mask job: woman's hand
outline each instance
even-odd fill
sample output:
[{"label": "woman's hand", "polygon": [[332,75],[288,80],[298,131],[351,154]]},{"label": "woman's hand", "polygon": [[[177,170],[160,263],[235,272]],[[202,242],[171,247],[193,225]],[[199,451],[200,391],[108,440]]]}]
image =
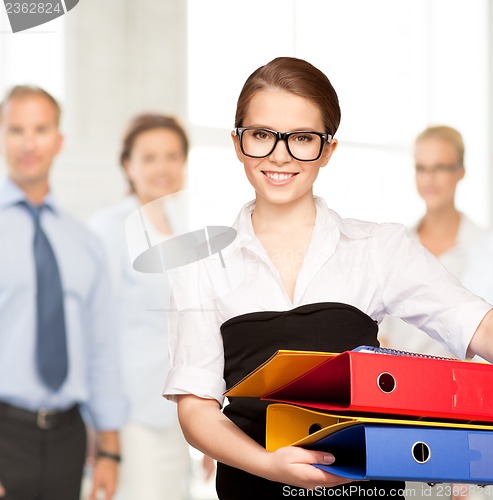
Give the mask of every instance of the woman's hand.
[{"label": "woman's hand", "polygon": [[353,480],[337,476],[310,465],[315,463],[329,465],[335,462],[335,458],[332,454],[324,452],[304,449],[299,447],[289,446],[279,449],[269,454],[268,458],[266,478],[270,480],[304,488],[311,489],[318,487],[332,487],[355,481]]},{"label": "woman's hand", "polygon": [[178,403],[178,413],[184,436],[191,445],[205,454],[223,463],[269,480],[299,487],[313,489],[318,486],[331,487],[347,483],[353,481],[326,472],[310,465],[316,463],[331,465],[334,461],[334,457],[329,453],[305,449],[291,446],[281,448],[273,452],[268,452],[259,444],[249,437],[221,412],[218,402],[214,400],[200,398],[196,396],[187,394],[179,396]]}]

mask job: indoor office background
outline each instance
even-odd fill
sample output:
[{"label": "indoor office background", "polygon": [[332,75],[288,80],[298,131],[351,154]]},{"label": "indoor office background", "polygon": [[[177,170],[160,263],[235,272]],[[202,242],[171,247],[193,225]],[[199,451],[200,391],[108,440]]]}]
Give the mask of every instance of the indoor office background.
[{"label": "indoor office background", "polygon": [[[141,111],[156,111],[177,115],[189,130],[192,146],[187,170],[192,229],[206,225],[231,224],[242,204],[255,196],[234,153],[230,137],[237,96],[246,77],[259,66],[280,55],[298,56],[315,64],[329,76],[339,95],[343,118],[337,135],[340,145],[330,162],[320,173],[314,191],[343,216],[378,221],[414,222],[424,210],[414,184],[412,144],[417,133],[430,124],[446,124],[456,127],[465,137],[467,174],[458,189],[458,207],[480,226],[493,225],[493,185],[491,127],[493,112],[491,93],[493,58],[493,8],[488,0],[250,0],[81,0],[75,9],[50,24],[12,35],[5,12],[0,7],[0,94],[13,85],[27,83],[43,86],[62,102],[65,145],[54,170],[53,187],[59,202],[85,222],[94,211],[120,201],[126,190],[118,162],[121,134],[130,117]],[[206,498],[212,489],[205,487],[194,492],[197,498]]]},{"label": "indoor office background", "polygon": [[231,223],[241,205],[254,195],[234,154],[230,134],[233,125],[236,99],[245,78],[260,65],[281,54],[305,58],[327,73],[339,94],[343,119],[337,135],[341,145],[316,182],[316,192],[344,216],[369,220],[411,223],[422,213],[421,201],[415,190],[411,149],[414,136],[427,125],[445,123],[460,129],[465,139],[467,174],[458,191],[458,207],[480,225],[489,226],[493,215],[490,128],[492,109],[490,94],[491,68],[492,8],[488,0],[373,0],[251,0],[242,3],[225,0],[82,0],[76,8],[57,20],[24,33],[11,35],[5,13],[0,14],[0,92],[17,83],[34,83],[45,87],[64,103],[63,128],[67,141],[55,168],[54,187],[60,201],[84,220],[95,210],[120,200],[125,189],[117,158],[120,138],[128,118],[138,111],[155,110],[177,115],[189,129],[192,143],[188,176],[192,226]]}]

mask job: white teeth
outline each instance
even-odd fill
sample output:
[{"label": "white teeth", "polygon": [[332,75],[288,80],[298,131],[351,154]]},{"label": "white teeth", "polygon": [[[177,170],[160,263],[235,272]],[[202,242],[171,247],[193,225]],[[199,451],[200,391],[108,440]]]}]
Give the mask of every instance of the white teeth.
[{"label": "white teeth", "polygon": [[266,174],[269,178],[274,180],[277,181],[283,181],[295,175],[292,173],[280,173],[270,172],[266,172]]}]

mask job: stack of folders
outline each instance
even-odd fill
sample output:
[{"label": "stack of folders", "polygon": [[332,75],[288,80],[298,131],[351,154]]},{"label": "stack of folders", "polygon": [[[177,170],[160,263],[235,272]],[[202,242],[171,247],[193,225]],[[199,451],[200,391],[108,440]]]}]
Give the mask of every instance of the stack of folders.
[{"label": "stack of folders", "polygon": [[355,350],[337,353],[280,350],[224,394],[229,397],[256,397],[276,403],[267,406],[266,449],[273,451],[283,446],[294,445],[333,453],[337,460],[331,465],[313,464],[336,475],[357,480],[372,479],[489,484],[493,484],[493,365],[420,355],[379,348],[362,347]]}]

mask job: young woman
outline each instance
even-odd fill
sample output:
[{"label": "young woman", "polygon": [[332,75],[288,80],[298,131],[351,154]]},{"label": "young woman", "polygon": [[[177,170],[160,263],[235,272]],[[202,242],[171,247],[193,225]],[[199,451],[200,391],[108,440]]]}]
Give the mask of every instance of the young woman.
[{"label": "young woman", "polygon": [[[422,244],[435,256],[444,258],[444,262],[454,275],[462,275],[465,265],[464,256],[466,249],[462,248],[469,241],[478,236],[479,229],[463,214],[456,209],[455,202],[456,188],[465,175],[464,158],[464,144],[461,134],[452,127],[444,126],[434,126],[426,129],[418,135],[415,141],[415,174],[417,190],[426,207],[425,214],[415,227],[414,231]],[[446,257],[448,253],[457,254],[457,259],[450,258],[450,263]],[[463,252],[456,252],[458,246]]]},{"label": "young woman", "polygon": [[[178,270],[173,281],[174,311],[170,316],[170,344],[171,364],[164,395],[177,401],[180,424],[189,443],[218,460],[217,487],[219,499],[283,498],[310,494],[293,488],[340,487],[332,496],[348,496],[347,480],[316,469],[311,463],[333,463],[333,455],[289,446],[271,453],[265,450],[265,403],[253,398],[232,398],[222,412],[223,392],[279,349],[342,351],[364,344],[377,345],[377,324],[389,313],[403,317],[436,336],[461,358],[477,352],[493,361],[491,306],[459,286],[431,255],[407,237],[404,226],[341,219],[322,199],[313,196],[312,187],[318,174],[336,150],[340,111],[336,92],[325,75],[306,61],[282,56],[259,68],[247,79],[238,100],[233,141],[236,153],[255,192],[255,200],[244,205],[236,220],[237,239],[222,252],[223,267],[217,254]],[[353,496],[363,496],[362,489],[378,489],[381,496],[397,497],[401,482],[360,482]]]},{"label": "young woman", "polygon": [[139,273],[132,268],[126,236],[126,219],[138,209],[144,218],[150,239],[159,241],[185,230],[186,216],[165,206],[162,198],[183,189],[188,149],[188,138],[182,126],[173,117],[157,114],[141,114],[133,118],[124,134],[120,160],[129,188],[129,195],[117,205],[98,212],[91,217],[90,225],[99,235],[106,247],[118,300],[120,359],[124,391],[128,405],[128,419],[121,432],[122,461],[118,498],[122,500],[138,498],[180,500],[186,497],[184,488],[189,466],[189,450],[181,432],[173,405],[159,397],[168,367],[166,317],[165,312],[170,291],[165,275]]},{"label": "young woman", "polygon": [[[425,214],[409,231],[409,236],[420,243],[439,259],[445,268],[454,276],[462,282],[466,268],[467,257],[470,248],[484,232],[455,207],[455,197],[457,186],[465,175],[464,158],[464,144],[461,134],[454,128],[441,125],[426,128],[416,137],[414,151],[416,188],[425,205]],[[380,341],[387,346],[411,351],[440,356],[450,357],[452,353],[436,341],[432,339],[423,332],[395,318],[387,317],[380,327]]]}]

